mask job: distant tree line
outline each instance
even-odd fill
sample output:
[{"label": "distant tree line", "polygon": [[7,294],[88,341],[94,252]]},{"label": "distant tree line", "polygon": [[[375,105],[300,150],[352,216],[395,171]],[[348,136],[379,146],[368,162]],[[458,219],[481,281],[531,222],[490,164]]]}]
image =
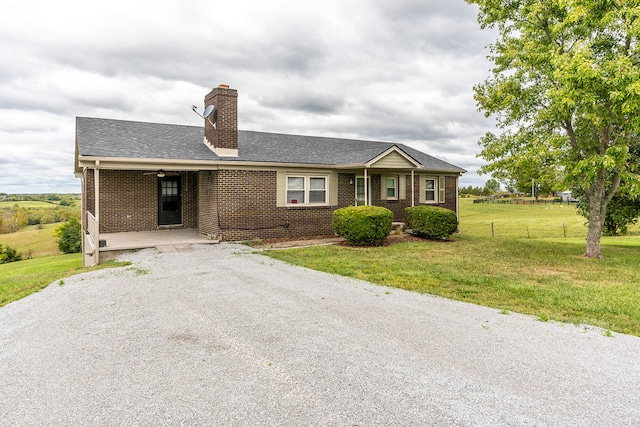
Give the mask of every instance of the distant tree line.
[{"label": "distant tree line", "polygon": [[53,202],[60,205],[67,206],[75,200],[80,200],[81,196],[80,194],[71,193],[61,194],[48,193],[36,194],[14,194],[0,193],[0,201],[32,201]]},{"label": "distant tree line", "polygon": [[494,178],[487,180],[484,187],[479,187],[469,185],[467,188],[463,186],[459,188],[459,195],[462,197],[468,197],[472,196],[485,197],[491,196],[500,193],[500,183]]},{"label": "distant tree line", "polygon": [[49,208],[26,208],[16,203],[12,206],[0,208],[0,234],[10,233],[18,231],[28,225],[48,224],[53,223],[63,222],[78,215],[78,208],[72,200],[69,205],[58,204]]}]

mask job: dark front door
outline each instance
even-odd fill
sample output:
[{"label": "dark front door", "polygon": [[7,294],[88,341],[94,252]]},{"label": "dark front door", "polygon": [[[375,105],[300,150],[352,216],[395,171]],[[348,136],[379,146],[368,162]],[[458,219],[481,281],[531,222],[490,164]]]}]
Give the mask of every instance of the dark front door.
[{"label": "dark front door", "polygon": [[164,177],[158,179],[158,199],[159,203],[158,210],[158,221],[159,225],[168,225],[181,224],[182,220],[181,213],[182,209],[181,202],[181,177],[177,177]]}]

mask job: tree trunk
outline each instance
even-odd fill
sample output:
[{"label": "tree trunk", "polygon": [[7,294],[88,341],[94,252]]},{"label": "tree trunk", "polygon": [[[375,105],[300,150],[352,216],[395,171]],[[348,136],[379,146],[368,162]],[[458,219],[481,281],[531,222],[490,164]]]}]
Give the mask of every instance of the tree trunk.
[{"label": "tree trunk", "polygon": [[586,249],[585,256],[593,258],[603,258],[600,249],[600,245],[607,207],[613,196],[618,190],[620,183],[620,173],[615,173],[607,190],[605,178],[606,172],[602,167],[598,172],[596,182],[588,189],[585,192],[589,200],[589,218]]},{"label": "tree trunk", "polygon": [[605,217],[603,208],[601,207],[602,199],[596,201],[595,198],[590,199],[589,208],[589,216],[588,227],[585,256],[592,258],[602,258],[600,250],[600,244],[604,220]]},{"label": "tree trunk", "polygon": [[592,258],[602,258],[600,247],[601,236],[605,218],[606,208],[608,202],[605,191],[604,171],[601,169],[598,174],[598,178],[593,184],[585,193],[589,200],[589,210],[587,239],[585,256]]}]

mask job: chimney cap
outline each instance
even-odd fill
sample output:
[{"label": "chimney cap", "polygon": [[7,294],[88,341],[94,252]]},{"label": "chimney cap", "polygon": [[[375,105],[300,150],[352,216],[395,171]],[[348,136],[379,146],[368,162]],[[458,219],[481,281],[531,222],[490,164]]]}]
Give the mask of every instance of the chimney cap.
[{"label": "chimney cap", "polygon": [[220,84],[218,87],[220,88],[229,89],[229,85],[225,84]]}]

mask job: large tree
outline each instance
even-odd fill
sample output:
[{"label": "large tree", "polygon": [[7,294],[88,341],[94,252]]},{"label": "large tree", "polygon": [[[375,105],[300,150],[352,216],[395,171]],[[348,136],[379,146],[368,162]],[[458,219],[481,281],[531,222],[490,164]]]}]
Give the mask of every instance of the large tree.
[{"label": "large tree", "polygon": [[497,135],[489,133],[479,141],[483,148],[481,155],[498,171],[501,163],[522,159],[551,158],[562,173],[567,188],[580,186],[588,201],[588,224],[586,256],[601,257],[600,242],[607,206],[618,190],[621,179],[628,183],[632,193],[637,194],[640,189],[638,177],[633,170],[628,148],[637,146],[640,127],[640,76],[638,42],[640,31],[640,0],[466,0],[479,6],[478,19],[482,27],[495,28],[499,34],[497,41],[490,46],[490,57],[495,65],[489,78],[474,88],[477,103],[487,116],[495,115],[501,132]]},{"label": "large tree", "polygon": [[500,190],[500,184],[497,180],[492,178],[493,179],[488,179],[485,184],[485,189],[489,195],[497,194]]}]

